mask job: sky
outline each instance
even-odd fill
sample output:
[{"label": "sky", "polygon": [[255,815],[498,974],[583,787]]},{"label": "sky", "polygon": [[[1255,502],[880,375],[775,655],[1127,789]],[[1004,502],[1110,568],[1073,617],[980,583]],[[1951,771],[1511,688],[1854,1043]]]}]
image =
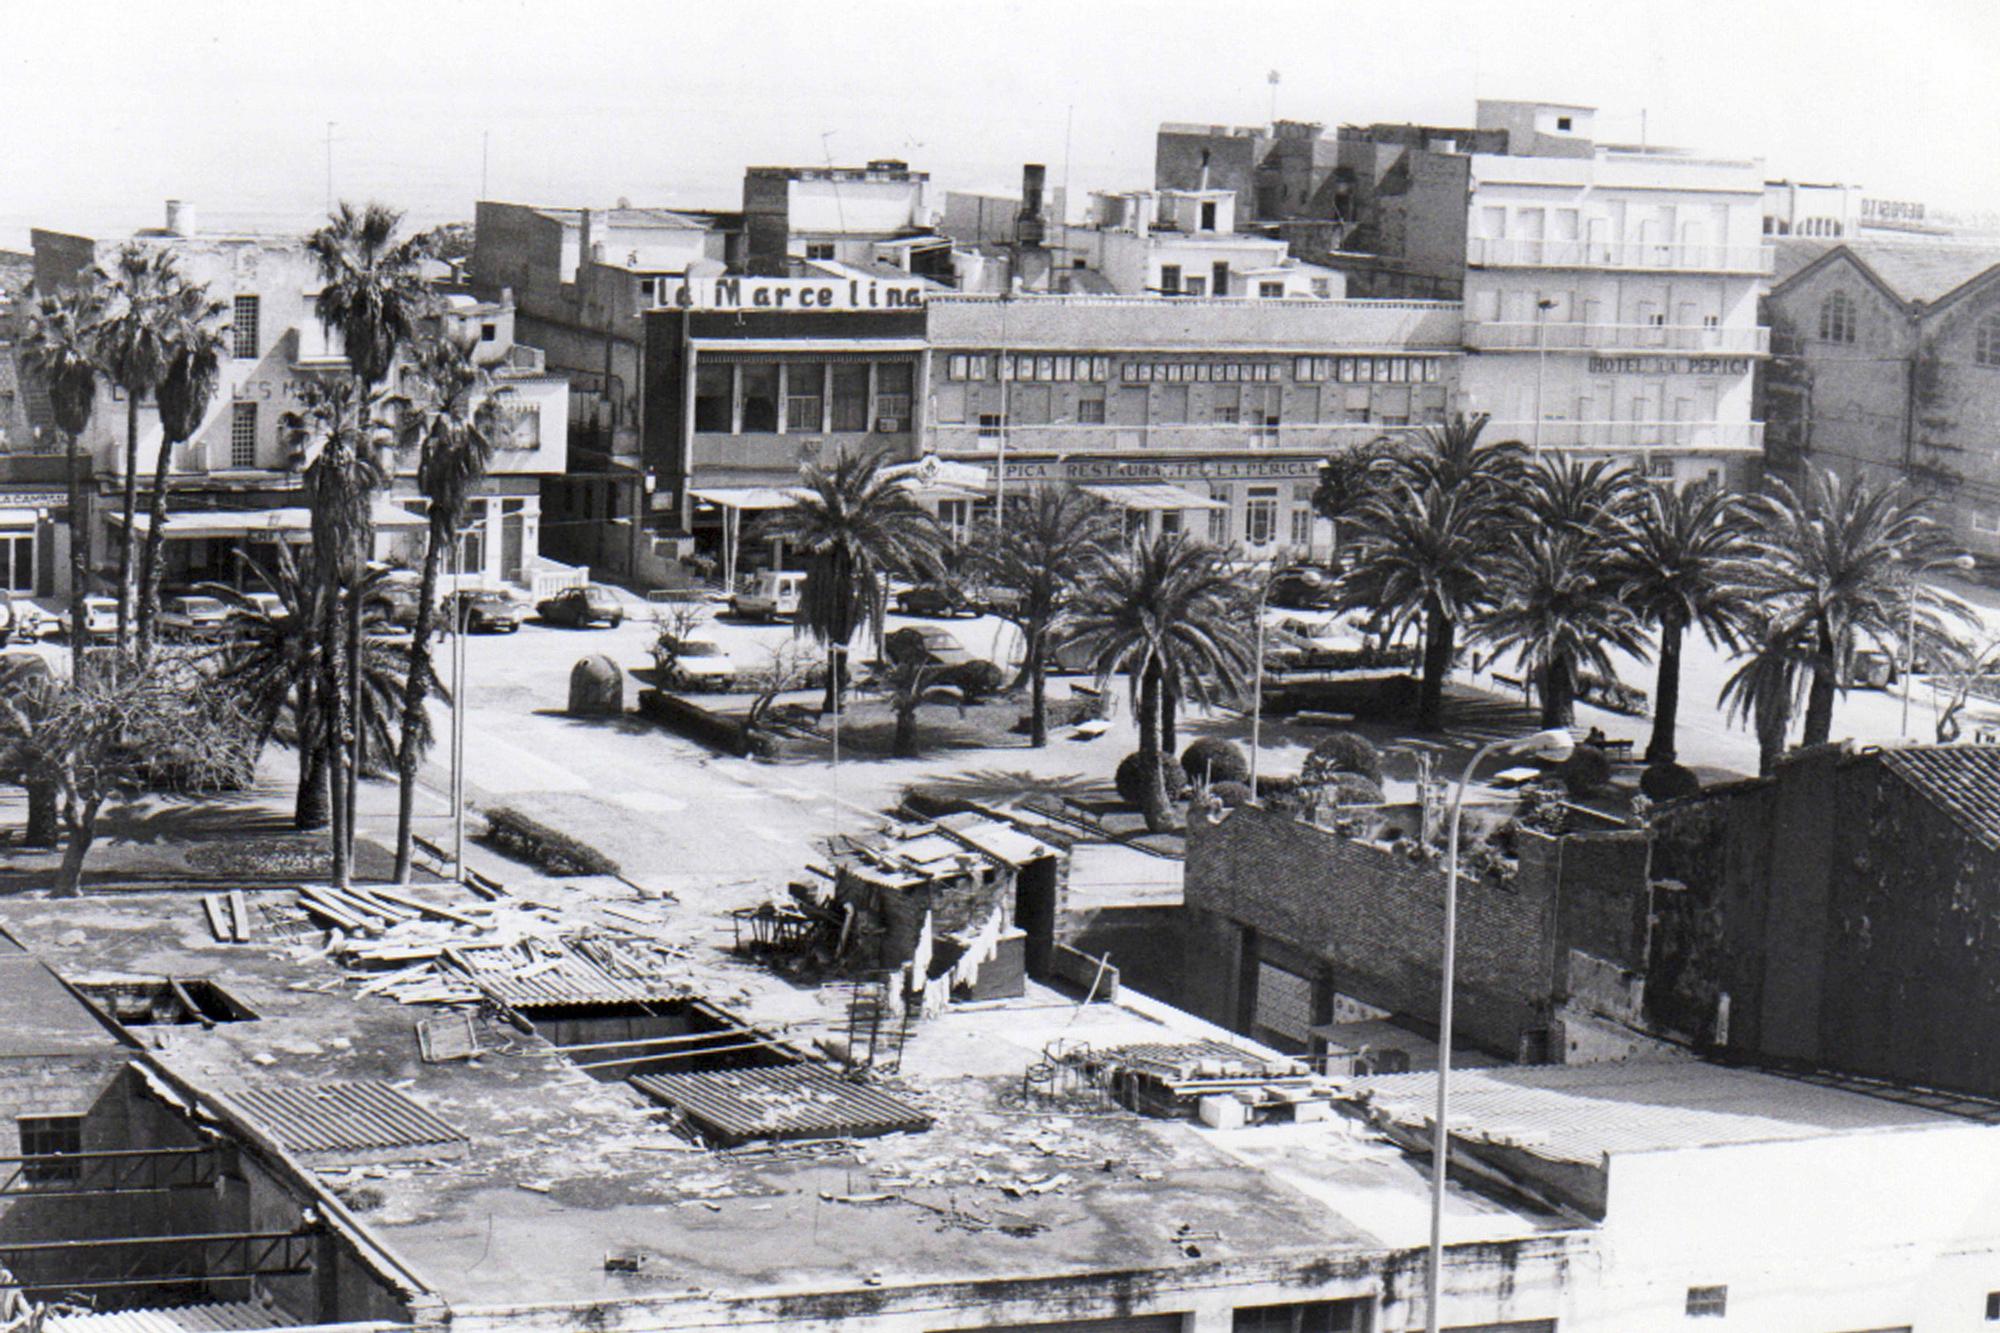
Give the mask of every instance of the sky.
[{"label": "sky", "polygon": [[273,0],[0,0],[0,89],[6,89],[6,147],[0,151],[0,246],[25,247],[28,226],[102,232],[159,224],[165,198],[194,200],[205,224],[307,226],[325,209],[330,129],[334,196],[394,203],[425,222],[468,216],[477,197],[561,205],[739,206],[742,167],[906,158],[941,187],[1015,188],[1022,161],[1041,161],[1078,201],[1090,190],[1150,186],[1153,132],[1161,120],[1249,124],[1277,114],[1290,120],[1470,123],[1478,96],[1596,105],[1599,138],[1676,145],[1764,160],[1769,176],[1863,184],[1870,195],[1963,210],[2000,209],[2000,8],[1987,0],[1815,0],[1433,0],[1207,3],[1172,0],[761,0],[602,0],[574,5],[538,0],[345,0],[336,6]]}]

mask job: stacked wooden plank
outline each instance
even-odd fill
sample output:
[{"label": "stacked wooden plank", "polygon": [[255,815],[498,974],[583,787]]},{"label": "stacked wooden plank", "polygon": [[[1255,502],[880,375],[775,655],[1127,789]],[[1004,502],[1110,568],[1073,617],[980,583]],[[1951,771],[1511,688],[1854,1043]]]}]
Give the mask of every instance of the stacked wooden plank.
[{"label": "stacked wooden plank", "polygon": [[242,890],[233,890],[228,892],[204,895],[202,902],[211,932],[216,940],[223,943],[248,943],[253,936],[253,927],[247,901]]}]

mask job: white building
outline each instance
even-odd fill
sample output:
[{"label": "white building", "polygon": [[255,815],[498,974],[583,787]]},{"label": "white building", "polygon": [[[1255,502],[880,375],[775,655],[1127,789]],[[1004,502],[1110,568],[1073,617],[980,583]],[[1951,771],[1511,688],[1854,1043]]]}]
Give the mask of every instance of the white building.
[{"label": "white building", "polygon": [[1466,346],[1462,385],[1470,408],[1490,414],[1489,438],[1522,440],[1541,452],[1632,460],[1656,478],[1725,480],[1760,455],[1763,425],[1751,419],[1755,362],[1768,354],[1768,331],[1758,325],[1757,300],[1773,261],[1762,239],[1765,184],[1758,162],[1700,158],[1674,150],[1597,144],[1589,108],[1481,101],[1478,128],[1509,130],[1508,153],[1472,155],[1465,292]]},{"label": "white building", "polygon": [[1223,189],[1171,190],[1092,194],[1087,224],[1050,229],[1050,246],[1057,269],[1082,268],[1100,273],[1115,293],[1127,295],[1341,299],[1345,296],[1344,276],[1334,270],[1294,260],[1284,240],[1236,232],[1236,192]]}]

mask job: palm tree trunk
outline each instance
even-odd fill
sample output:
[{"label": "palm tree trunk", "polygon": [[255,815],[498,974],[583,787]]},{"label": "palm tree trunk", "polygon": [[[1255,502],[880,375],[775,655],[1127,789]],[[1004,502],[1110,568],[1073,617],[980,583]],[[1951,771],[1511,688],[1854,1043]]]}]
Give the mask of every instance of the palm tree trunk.
[{"label": "palm tree trunk", "polygon": [[397,761],[399,789],[395,860],[395,876],[398,884],[408,884],[412,873],[415,783],[420,759],[417,742],[423,724],[430,676],[430,641],[434,626],[434,607],[442,553],[450,533],[457,527],[457,515],[444,516],[445,522],[434,512],[428,534],[420,585],[420,597],[414,625]]},{"label": "palm tree trunk", "polygon": [[1044,630],[1039,625],[1029,634],[1027,643],[1031,712],[1030,744],[1034,748],[1046,747],[1048,740],[1046,697],[1046,665],[1043,659],[1043,644]]},{"label": "palm tree trunk", "polygon": [[358,789],[366,759],[366,731],[361,691],[362,645],[361,623],[362,619],[361,568],[357,567],[352,577],[346,609],[346,702],[352,746],[346,777],[344,834],[351,866],[358,823]]},{"label": "palm tree trunk", "polygon": [[893,751],[896,757],[909,757],[915,754],[917,700],[897,700],[895,707],[895,721]]},{"label": "palm tree trunk", "polygon": [[1178,753],[1177,732],[1177,720],[1179,693],[1174,681],[1163,677],[1161,681],[1160,726],[1160,745],[1163,756],[1170,756]]},{"label": "palm tree trunk", "polygon": [[330,791],[332,878],[336,887],[346,888],[350,882],[349,849],[346,833],[345,771],[346,763],[346,711],[343,705],[344,690],[341,669],[343,638],[339,611],[340,599],[337,583],[325,591],[322,632],[322,742],[325,748]]},{"label": "palm tree trunk", "polygon": [[1759,745],[1759,776],[1770,776],[1784,752],[1786,733],[1790,723],[1791,703],[1788,686],[1786,695],[1758,702],[1756,713],[1756,727]]},{"label": "palm tree trunk", "polygon": [[1442,704],[1443,686],[1455,649],[1455,623],[1446,616],[1442,606],[1433,600],[1426,606],[1425,623],[1425,647],[1418,703],[1418,727],[1424,730],[1439,730],[1442,724]]},{"label": "palm tree trunk", "polygon": [[138,396],[137,391],[127,388],[127,436],[121,510],[122,522],[119,561],[119,601],[116,618],[116,650],[121,659],[127,650],[135,601],[133,549],[133,531],[137,502],[137,466]]},{"label": "palm tree trunk", "polygon": [[1149,830],[1156,833],[1171,827],[1161,759],[1162,754],[1160,733],[1161,695],[1159,672],[1149,665],[1142,674],[1139,694],[1138,747],[1141,787],[1141,810]]},{"label": "palm tree trunk", "polygon": [[1654,727],[1644,758],[1648,764],[1670,764],[1676,760],[1676,731],[1681,678],[1681,662],[1684,627],[1676,617],[1662,618],[1660,630],[1659,663],[1656,686]]},{"label": "palm tree trunk", "polygon": [[138,654],[142,664],[150,660],[154,641],[159,607],[167,508],[167,490],[170,474],[173,442],[163,439],[157,463],[149,506],[149,526],[141,558],[137,623]]},{"label": "palm tree trunk", "polygon": [[1823,744],[1829,740],[1837,684],[1836,680],[1837,662],[1831,633],[1823,626],[1819,629],[1801,745],[1807,746]]},{"label": "palm tree trunk", "polygon": [[300,831],[315,831],[326,827],[329,821],[327,782],[327,769],[324,745],[305,740],[301,748],[299,776],[295,799],[294,828]]},{"label": "palm tree trunk", "polygon": [[1567,656],[1557,655],[1552,657],[1544,668],[1540,692],[1541,696],[1540,725],[1545,730],[1570,727],[1574,721],[1575,680],[1573,667]]},{"label": "palm tree trunk", "polygon": [[70,639],[73,674],[80,676],[88,641],[83,602],[87,592],[88,532],[83,513],[81,463],[78,436],[71,434],[66,439],[71,593],[70,598]]}]

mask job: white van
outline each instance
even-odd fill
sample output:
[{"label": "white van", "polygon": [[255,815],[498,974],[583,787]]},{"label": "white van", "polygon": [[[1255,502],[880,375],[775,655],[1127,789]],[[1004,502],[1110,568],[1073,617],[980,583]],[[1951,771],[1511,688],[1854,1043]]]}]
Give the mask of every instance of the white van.
[{"label": "white van", "polygon": [[805,571],[767,570],[758,572],[751,591],[731,598],[731,609],[738,618],[768,621],[775,618],[795,615],[800,608],[806,576]]}]

